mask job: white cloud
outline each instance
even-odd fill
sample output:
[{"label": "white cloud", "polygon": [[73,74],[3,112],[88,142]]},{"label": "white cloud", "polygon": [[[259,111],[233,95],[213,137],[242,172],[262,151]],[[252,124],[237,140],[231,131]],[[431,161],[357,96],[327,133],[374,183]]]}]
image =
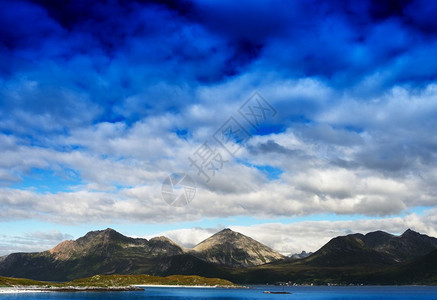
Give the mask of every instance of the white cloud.
[{"label": "white cloud", "polygon": [[[157,114],[131,124],[102,122],[91,126],[77,128],[38,146],[21,139],[1,134],[0,178],[7,183],[26,175],[34,168],[55,171],[54,176],[67,176],[71,169],[79,175],[80,181],[61,191],[41,193],[34,189],[23,191],[2,185],[0,200],[3,209],[0,216],[3,220],[30,218],[71,223],[93,220],[122,220],[135,222],[192,221],[207,217],[249,216],[274,217],[331,213],[346,215],[391,216],[417,206],[435,206],[437,194],[435,186],[437,165],[432,161],[436,141],[430,127],[424,123],[423,132],[415,133],[422,123],[421,117],[434,109],[435,86],[431,85],[422,92],[415,93],[399,88],[371,101],[345,100],[329,103],[329,98],[337,94],[325,84],[313,79],[286,81],[267,76],[264,83],[267,87],[265,97],[274,105],[281,106],[288,98],[297,100],[304,96],[325,109],[313,111],[312,115],[317,123],[295,125],[287,122],[286,117],[294,107],[283,107],[278,117],[286,126],[284,131],[253,137],[235,158],[228,156],[229,162],[207,185],[189,165],[188,157],[218,128],[213,114],[236,114],[236,101],[212,102],[217,90],[223,91],[224,99],[236,94],[235,84],[246,90],[252,88],[255,75],[245,75],[216,86],[200,88],[197,96],[200,102],[188,105],[182,114],[168,113]],[[166,205],[160,196],[161,182],[171,172],[188,172],[198,181],[197,196],[189,207],[176,210]],[[267,165],[283,170],[278,179],[272,180],[256,167]],[[181,137],[174,132],[177,128],[190,130],[193,135]],[[412,116],[397,107],[396,100],[412,112]],[[233,104],[218,112],[219,102],[222,106],[228,102]],[[348,130],[346,124],[357,126],[360,130]],[[394,134],[402,131],[407,133],[399,137]]]},{"label": "white cloud", "polygon": [[52,230],[50,231],[42,231],[28,232],[21,236],[14,236],[6,234],[0,234],[0,256],[5,255],[10,253],[21,252],[35,252],[44,251],[50,249],[55,246],[59,243],[65,240],[70,240],[74,237],[68,234],[62,233],[56,230]]},{"label": "white cloud", "polygon": [[[437,226],[436,209],[430,209],[422,216],[413,213],[402,217],[375,219],[363,219],[344,221],[304,221],[287,224],[279,223],[267,223],[258,225],[244,226],[235,226],[229,225],[228,227],[235,231],[242,233],[255,239],[276,250],[285,255],[299,253],[304,250],[313,252],[316,251],[334,237],[354,233],[366,233],[374,231],[381,230],[397,235],[403,233],[407,228],[432,236],[437,237]],[[192,228],[168,231],[159,233],[189,248],[223,228]]]}]

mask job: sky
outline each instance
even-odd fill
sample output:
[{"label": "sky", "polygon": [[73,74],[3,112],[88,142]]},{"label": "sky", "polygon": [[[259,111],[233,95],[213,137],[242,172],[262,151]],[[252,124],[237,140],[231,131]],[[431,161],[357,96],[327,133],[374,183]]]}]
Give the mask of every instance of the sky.
[{"label": "sky", "polygon": [[[437,237],[437,5],[436,1],[416,0],[350,1],[346,0],[264,1],[160,0],[116,1],[0,0],[0,254],[47,250],[66,239],[76,239],[90,231],[111,227],[126,235],[147,238],[164,235],[189,248],[210,235],[227,227],[248,235],[285,254],[316,250],[334,236],[379,230],[400,234],[408,228]],[[185,174],[195,182],[195,195],[186,206],[169,205],[162,196],[162,185],[170,174]]]}]

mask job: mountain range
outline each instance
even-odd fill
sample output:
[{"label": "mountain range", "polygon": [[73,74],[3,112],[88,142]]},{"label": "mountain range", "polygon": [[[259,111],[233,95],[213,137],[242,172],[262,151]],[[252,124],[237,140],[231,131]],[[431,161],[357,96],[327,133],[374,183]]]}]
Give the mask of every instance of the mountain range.
[{"label": "mountain range", "polygon": [[34,253],[14,253],[0,258],[0,275],[51,281],[63,281],[100,274],[145,274],[165,276],[172,275],[198,275],[208,277],[219,277],[239,283],[273,283],[277,282],[316,283],[322,284],[331,283],[346,284],[353,283],[376,284],[437,284],[437,239],[409,230],[398,236],[381,231],[335,237],[317,251],[309,255],[305,253],[296,257],[286,257],[257,241],[240,233],[225,229],[211,236],[191,249],[186,249],[165,237],[147,239],[127,237],[109,228],[101,231],[93,231],[76,240],[66,241],[47,251]]}]

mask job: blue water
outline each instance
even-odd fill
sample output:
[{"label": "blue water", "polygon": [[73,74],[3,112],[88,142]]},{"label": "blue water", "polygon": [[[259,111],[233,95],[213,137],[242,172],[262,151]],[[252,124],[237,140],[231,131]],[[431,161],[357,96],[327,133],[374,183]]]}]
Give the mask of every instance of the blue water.
[{"label": "blue water", "polygon": [[319,286],[307,287],[286,287],[285,290],[293,293],[291,294],[265,294],[262,292],[266,290],[273,291],[282,291],[281,287],[255,286],[249,289],[208,289],[198,288],[194,289],[188,288],[146,288],[145,291],[127,292],[85,292],[67,293],[63,292],[12,294],[6,294],[0,295],[0,299],[58,299],[62,300],[73,299],[91,299],[95,300],[99,299],[151,299],[160,300],[164,299],[171,300],[200,299],[232,299],[237,300],[260,299],[333,299],[339,300],[356,299],[429,299],[437,300],[437,287],[417,286],[397,287],[393,286],[375,287],[323,287]]}]

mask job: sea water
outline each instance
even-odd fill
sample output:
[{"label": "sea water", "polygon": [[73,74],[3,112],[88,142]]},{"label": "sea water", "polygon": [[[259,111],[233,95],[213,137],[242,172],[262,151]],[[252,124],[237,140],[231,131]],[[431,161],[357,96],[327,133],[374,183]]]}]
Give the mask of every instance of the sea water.
[{"label": "sea water", "polygon": [[94,300],[107,299],[153,299],[157,300],[214,299],[231,299],[238,300],[261,299],[329,299],[333,300],[362,299],[428,299],[437,300],[437,287],[425,286],[349,286],[345,287],[339,286],[307,286],[285,287],[285,291],[293,293],[291,294],[267,294],[262,292],[267,291],[283,291],[283,287],[273,286],[250,286],[252,287],[241,289],[200,288],[158,287],[146,287],[144,291],[124,292],[55,292],[33,293],[12,293],[0,294],[0,299],[59,299],[63,300],[72,299],[90,299]]}]

